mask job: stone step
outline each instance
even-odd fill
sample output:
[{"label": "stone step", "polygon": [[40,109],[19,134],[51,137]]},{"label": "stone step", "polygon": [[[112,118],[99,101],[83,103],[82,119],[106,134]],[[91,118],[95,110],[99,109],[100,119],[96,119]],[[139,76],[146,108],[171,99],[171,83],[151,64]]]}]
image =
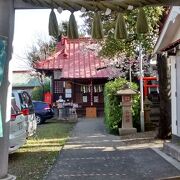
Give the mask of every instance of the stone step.
[{"label": "stone step", "polygon": [[160,113],[160,108],[151,108],[150,112],[152,113],[156,113],[156,112]]},{"label": "stone step", "polygon": [[151,122],[154,122],[155,123],[160,121],[160,118],[150,118]]},{"label": "stone step", "polygon": [[158,107],[151,107],[151,113],[154,109],[156,111],[157,109],[160,113],[160,108]]},{"label": "stone step", "polygon": [[159,124],[159,120],[151,120],[152,123],[158,125]]},{"label": "stone step", "polygon": [[160,109],[160,106],[158,105],[153,105],[149,107],[153,108],[151,109],[156,108]]},{"label": "stone step", "polygon": [[160,108],[160,104],[151,104],[151,108]]},{"label": "stone step", "polygon": [[153,108],[160,108],[160,105],[156,104],[150,106]]},{"label": "stone step", "polygon": [[153,121],[159,121],[160,120],[160,116],[150,116],[150,120]]},{"label": "stone step", "polygon": [[146,123],[145,121],[145,131],[154,131],[156,128],[157,127],[154,123],[150,122]]},{"label": "stone step", "polygon": [[167,143],[166,141],[163,146],[163,152],[164,152],[177,160],[180,161],[180,145],[179,144],[175,144],[170,142]]},{"label": "stone step", "polygon": [[160,117],[160,113],[150,113],[150,117],[153,117],[151,118],[156,117]]},{"label": "stone step", "polygon": [[158,113],[154,114],[150,114],[150,119],[160,119],[160,114],[156,114]]}]

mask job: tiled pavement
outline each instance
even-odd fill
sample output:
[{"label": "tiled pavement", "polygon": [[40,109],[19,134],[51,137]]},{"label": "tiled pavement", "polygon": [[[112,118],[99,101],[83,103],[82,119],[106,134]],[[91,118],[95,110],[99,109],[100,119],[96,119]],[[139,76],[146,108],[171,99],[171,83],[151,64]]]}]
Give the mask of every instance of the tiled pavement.
[{"label": "tiled pavement", "polygon": [[74,129],[71,137],[64,147],[59,156],[53,167],[45,179],[48,180],[116,180],[152,180],[167,177],[180,175],[180,171],[170,164],[151,149],[152,144],[127,145],[125,141],[121,140],[119,136],[109,135],[106,131],[103,123],[103,119],[81,119],[77,124]]}]

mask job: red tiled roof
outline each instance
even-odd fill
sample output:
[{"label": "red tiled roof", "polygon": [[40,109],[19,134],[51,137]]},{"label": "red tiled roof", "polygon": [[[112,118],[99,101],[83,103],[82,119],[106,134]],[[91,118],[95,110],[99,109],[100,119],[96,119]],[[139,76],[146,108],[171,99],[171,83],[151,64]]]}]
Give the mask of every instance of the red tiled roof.
[{"label": "red tiled roof", "polygon": [[113,71],[112,71],[108,68],[103,69],[98,71],[97,70],[96,68],[101,68],[105,66],[105,64],[101,59],[96,56],[95,57],[95,52],[93,51],[88,50],[87,52],[83,52],[87,41],[87,43],[91,41],[92,44],[94,42],[88,38],[83,38],[76,40],[69,40],[65,38],[61,40],[61,42],[57,44],[57,53],[56,53],[51,57],[50,57],[46,60],[39,61],[36,65],[36,69],[49,70],[58,70],[58,69],[62,70],[62,78],[108,78]]}]

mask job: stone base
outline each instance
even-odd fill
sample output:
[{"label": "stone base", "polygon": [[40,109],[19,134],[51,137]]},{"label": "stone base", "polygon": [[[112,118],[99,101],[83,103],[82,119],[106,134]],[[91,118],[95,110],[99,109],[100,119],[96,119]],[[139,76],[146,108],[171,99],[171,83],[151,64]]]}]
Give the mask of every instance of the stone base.
[{"label": "stone base", "polygon": [[119,128],[119,134],[120,136],[133,134],[137,133],[137,129],[135,128]]},{"label": "stone base", "polygon": [[8,173],[7,177],[6,177],[2,179],[0,177],[0,180],[16,180],[16,177],[12,175],[9,175]]},{"label": "stone base", "polygon": [[172,134],[172,143],[175,144],[179,144],[180,140],[180,137],[176,135]]},{"label": "stone base", "polygon": [[163,145],[163,152],[164,152],[177,160],[180,161],[180,145],[169,142],[170,143],[165,142]]}]

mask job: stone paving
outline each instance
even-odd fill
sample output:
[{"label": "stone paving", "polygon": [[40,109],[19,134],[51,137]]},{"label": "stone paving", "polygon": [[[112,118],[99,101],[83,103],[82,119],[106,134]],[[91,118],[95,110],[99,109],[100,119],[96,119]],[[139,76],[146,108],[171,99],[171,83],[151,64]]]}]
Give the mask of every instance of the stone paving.
[{"label": "stone paving", "polygon": [[103,122],[103,119],[81,119],[76,125],[72,133],[71,137],[64,147],[59,156],[57,160],[51,170],[48,174],[45,179],[48,180],[116,180],[151,180],[180,175],[180,171],[170,164],[165,160],[153,151],[151,148],[158,145],[153,143],[130,144],[123,140],[118,136],[111,135],[106,132]]}]

